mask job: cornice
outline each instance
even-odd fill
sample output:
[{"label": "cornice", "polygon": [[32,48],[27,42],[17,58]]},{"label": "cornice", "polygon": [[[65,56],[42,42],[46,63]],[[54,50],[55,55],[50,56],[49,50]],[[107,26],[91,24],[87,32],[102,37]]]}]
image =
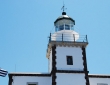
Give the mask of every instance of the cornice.
[{"label": "cornice", "polygon": [[90,75],[91,74],[87,75],[90,77],[88,78],[110,78],[110,75]]},{"label": "cornice", "polygon": [[47,75],[47,77],[52,75],[50,74],[31,74],[19,73],[20,74],[16,73],[11,73],[13,74],[8,74],[8,76],[42,76],[46,77]]},{"label": "cornice", "polygon": [[57,48],[57,46],[62,47],[82,47],[80,48],[85,47],[88,45],[88,42],[77,42],[63,41],[51,41],[51,43],[50,41],[48,45],[46,57],[49,59],[50,54],[52,46],[56,45]]}]

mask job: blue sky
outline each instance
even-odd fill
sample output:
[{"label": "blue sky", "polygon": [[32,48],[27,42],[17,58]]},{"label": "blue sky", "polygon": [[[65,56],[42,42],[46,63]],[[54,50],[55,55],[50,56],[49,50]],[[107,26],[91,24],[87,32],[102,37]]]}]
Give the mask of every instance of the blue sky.
[{"label": "blue sky", "polygon": [[[56,18],[60,16],[62,12],[61,8],[63,4],[63,0],[0,0],[0,67],[10,72],[48,72],[48,61],[46,57],[46,51],[48,42],[48,38],[50,31],[54,32],[54,22]],[[76,21],[76,30],[78,30],[79,34],[88,35],[89,44],[86,50],[87,56],[87,61],[88,69],[90,74],[110,74],[110,43],[109,45],[110,40],[109,36],[110,36],[110,6],[110,0],[65,0],[65,4],[67,8],[66,13]],[[0,77],[0,85],[7,85],[8,83],[8,76],[4,77]],[[16,64],[16,68],[15,70],[15,66]]]}]

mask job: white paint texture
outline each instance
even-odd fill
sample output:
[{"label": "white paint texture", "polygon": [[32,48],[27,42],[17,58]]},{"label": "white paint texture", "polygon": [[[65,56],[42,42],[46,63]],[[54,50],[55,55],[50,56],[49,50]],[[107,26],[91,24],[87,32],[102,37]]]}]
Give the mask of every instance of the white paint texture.
[{"label": "white paint texture", "polygon": [[[83,65],[83,61],[82,56],[83,58],[82,51],[81,47],[61,47],[57,46],[56,49],[56,58],[57,56],[56,61],[56,66],[58,70],[83,70],[84,66]],[[67,56],[72,56],[73,58],[73,65],[67,65],[66,55]]]},{"label": "white paint texture", "polygon": [[110,85],[110,78],[89,78],[90,85],[97,85],[97,83],[104,83]]},{"label": "white paint texture", "polygon": [[49,58],[49,74],[52,70],[52,50],[51,50]]},{"label": "white paint texture", "polygon": [[[60,31],[54,33],[51,38],[52,41],[62,41],[62,34],[63,34],[63,41],[74,41],[74,40],[77,41],[79,39],[79,34],[76,32],[72,30],[60,30]],[[73,35],[75,36],[73,37]],[[74,37],[75,37],[75,38]]]},{"label": "white paint texture", "polygon": [[13,81],[14,80],[12,84],[13,85],[27,85],[27,82],[38,82],[38,85],[51,85],[52,84],[51,80],[52,81],[51,77],[41,77],[33,76],[35,77],[31,76],[15,76],[17,77],[13,77]]},{"label": "white paint texture", "polygon": [[85,74],[69,73],[58,73],[56,74],[57,78],[56,79],[57,85],[86,85]]}]

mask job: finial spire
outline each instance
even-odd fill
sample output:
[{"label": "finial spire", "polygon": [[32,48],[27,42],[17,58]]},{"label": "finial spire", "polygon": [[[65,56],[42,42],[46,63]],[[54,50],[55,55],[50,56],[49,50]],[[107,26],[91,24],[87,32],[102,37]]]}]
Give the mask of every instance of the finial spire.
[{"label": "finial spire", "polygon": [[68,8],[65,8],[65,5],[63,0],[63,7],[60,9],[63,10],[62,15],[66,15],[66,14],[65,10]]},{"label": "finial spire", "polygon": [[63,0],[63,7],[60,9],[64,11],[63,12],[68,8],[65,8],[65,5]]}]

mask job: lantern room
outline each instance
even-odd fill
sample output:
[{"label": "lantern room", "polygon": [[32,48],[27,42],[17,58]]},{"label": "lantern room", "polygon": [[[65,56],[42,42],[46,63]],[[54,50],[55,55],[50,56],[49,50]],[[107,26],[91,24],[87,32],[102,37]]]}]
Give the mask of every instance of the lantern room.
[{"label": "lantern room", "polygon": [[55,31],[57,32],[63,30],[74,30],[75,20],[74,20],[70,17],[66,15],[66,12],[62,12],[62,16],[58,17],[55,21],[54,23],[55,27]]},{"label": "lantern room", "polygon": [[79,39],[79,34],[78,33],[74,31],[75,20],[74,20],[70,17],[67,15],[66,16],[66,12],[63,11],[61,16],[56,19],[54,23],[55,29],[55,33],[51,35],[53,36],[50,36],[52,41],[75,41]]}]

